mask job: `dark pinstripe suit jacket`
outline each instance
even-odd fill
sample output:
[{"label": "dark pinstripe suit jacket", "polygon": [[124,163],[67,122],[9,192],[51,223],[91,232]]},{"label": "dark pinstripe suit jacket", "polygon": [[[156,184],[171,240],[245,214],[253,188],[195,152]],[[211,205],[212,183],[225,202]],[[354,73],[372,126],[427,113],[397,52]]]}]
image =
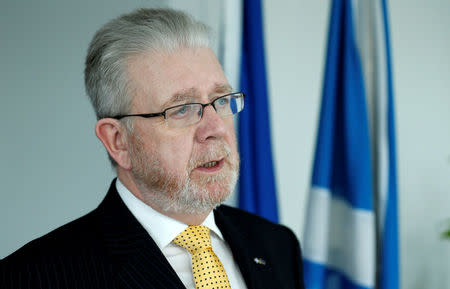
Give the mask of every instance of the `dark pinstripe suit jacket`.
[{"label": "dark pinstripe suit jacket", "polygon": [[[83,217],[61,227],[29,243],[0,262],[0,289],[35,288],[49,289],[56,288],[109,288],[139,288],[143,289],[160,288],[185,288],[162,253],[145,230],[134,217],[122,201],[116,190],[114,181],[105,198],[97,209]],[[231,249],[249,289],[264,288],[303,288],[300,248],[297,240],[293,233],[285,227],[276,225],[254,215],[226,206],[221,206],[215,210],[216,222]],[[255,262],[255,258],[261,258],[266,263],[259,261]]]}]

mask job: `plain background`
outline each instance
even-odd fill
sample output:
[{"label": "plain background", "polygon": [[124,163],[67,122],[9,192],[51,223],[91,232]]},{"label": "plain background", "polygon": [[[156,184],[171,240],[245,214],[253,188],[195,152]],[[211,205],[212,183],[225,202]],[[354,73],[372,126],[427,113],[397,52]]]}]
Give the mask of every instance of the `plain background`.
[{"label": "plain background", "polygon": [[[31,240],[94,209],[102,199],[114,175],[102,146],[94,134],[95,116],[84,90],[83,77],[83,63],[88,44],[96,30],[108,20],[135,8],[163,2],[187,9],[201,19],[213,19],[218,13],[219,1],[121,1],[1,0],[0,13],[0,259]],[[439,234],[450,215],[450,2],[446,0],[389,0],[397,126],[399,202],[402,288],[443,288],[445,276],[450,274],[450,244],[439,240]],[[266,52],[271,108],[273,144],[281,222],[292,228],[301,240],[306,200],[309,186],[320,98],[328,24],[329,1],[321,0],[300,1],[266,0],[264,4],[266,41]]]}]

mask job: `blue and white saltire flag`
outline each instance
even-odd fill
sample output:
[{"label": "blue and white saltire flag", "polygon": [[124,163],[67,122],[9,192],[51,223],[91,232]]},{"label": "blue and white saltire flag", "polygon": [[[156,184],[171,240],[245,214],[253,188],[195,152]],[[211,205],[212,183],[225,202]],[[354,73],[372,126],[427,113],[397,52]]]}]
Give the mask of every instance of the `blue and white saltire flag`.
[{"label": "blue and white saltire flag", "polygon": [[[325,289],[364,288],[399,289],[398,266],[398,248],[394,114],[386,4],[385,0],[368,1],[334,0],[332,6],[322,104],[312,182],[305,231],[304,254],[305,282],[307,287]],[[370,113],[366,107],[366,99],[369,103]]]},{"label": "blue and white saltire flag", "polygon": [[239,187],[239,207],[243,209],[266,218],[274,222],[278,222],[278,216],[276,190],[272,157],[269,110],[265,63],[262,18],[262,8],[260,0],[244,0],[241,62],[240,89],[246,94],[244,110],[239,115],[239,125],[238,130],[241,161],[241,169]]},{"label": "blue and white saltire flag", "polygon": [[321,108],[312,179],[312,185],[309,197],[304,236],[304,275],[306,289],[350,289],[374,288],[375,282],[376,254],[376,239],[370,140],[370,136],[363,73],[354,30],[352,0],[334,0],[331,7],[326,64]]}]

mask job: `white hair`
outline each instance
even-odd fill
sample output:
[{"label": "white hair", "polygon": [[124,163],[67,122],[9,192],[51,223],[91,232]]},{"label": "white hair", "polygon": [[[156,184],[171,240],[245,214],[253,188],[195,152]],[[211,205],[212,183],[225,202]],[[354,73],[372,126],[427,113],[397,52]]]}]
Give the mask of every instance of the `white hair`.
[{"label": "white hair", "polygon": [[158,51],[167,51],[172,52],[180,48],[201,47],[208,47],[210,43],[210,29],[205,25],[196,21],[185,13],[169,9],[140,9],[131,13],[123,15],[107,23],[96,33],[89,47],[85,65],[85,84],[87,93],[94,107],[98,119],[127,112],[130,104],[128,81],[125,71],[125,64],[128,58],[139,53]]}]

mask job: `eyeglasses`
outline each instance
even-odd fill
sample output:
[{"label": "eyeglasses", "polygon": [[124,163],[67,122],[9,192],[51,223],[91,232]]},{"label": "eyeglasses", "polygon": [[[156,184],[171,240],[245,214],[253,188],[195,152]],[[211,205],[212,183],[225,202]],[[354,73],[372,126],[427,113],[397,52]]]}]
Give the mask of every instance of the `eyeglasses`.
[{"label": "eyeglasses", "polygon": [[223,117],[236,114],[243,110],[244,106],[244,93],[240,92],[236,92],[219,97],[209,103],[204,104],[200,103],[191,103],[179,105],[167,108],[162,112],[156,113],[138,114],[118,115],[110,118],[118,119],[119,120],[125,117],[131,117],[135,116],[147,118],[161,116],[163,116],[168,126],[172,128],[179,128],[188,126],[196,123],[201,120],[205,107],[211,105],[219,116]]}]

